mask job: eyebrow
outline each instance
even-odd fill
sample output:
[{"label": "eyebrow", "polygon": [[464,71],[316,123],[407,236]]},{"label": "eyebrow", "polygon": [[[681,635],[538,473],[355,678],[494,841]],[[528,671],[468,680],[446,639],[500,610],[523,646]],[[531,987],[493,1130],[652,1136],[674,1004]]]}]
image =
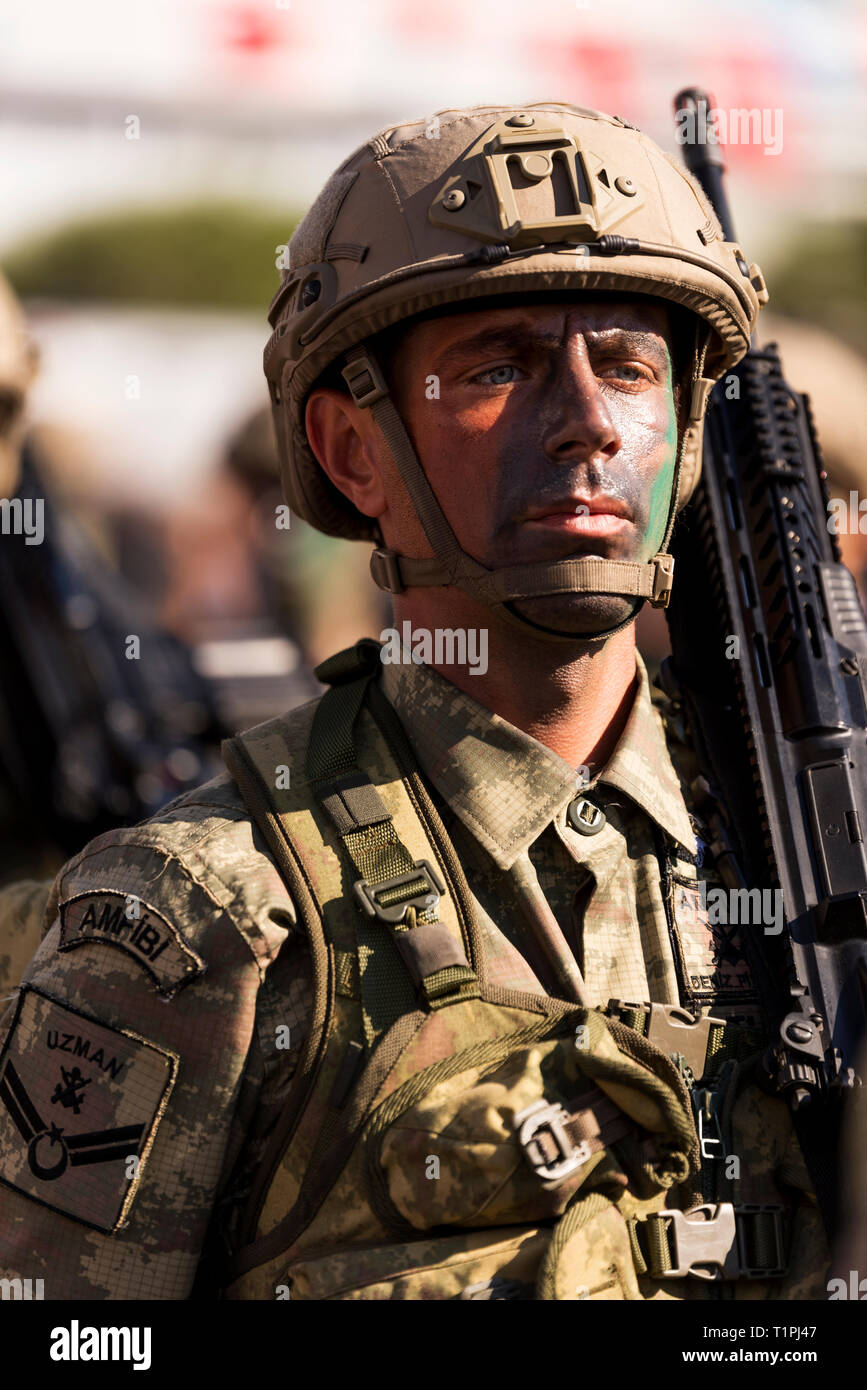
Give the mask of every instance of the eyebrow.
[{"label": "eyebrow", "polygon": [[[458,340],[440,354],[436,360],[437,367],[458,369],[463,365],[469,365],[485,355],[525,349],[529,346],[552,353],[562,349],[562,336],[534,331],[529,323],[525,322],[506,328],[491,328]],[[598,352],[602,350],[624,353],[637,350],[661,359],[665,352],[666,341],[661,335],[637,329],[611,328],[600,330],[589,330],[583,334],[590,350]]]}]

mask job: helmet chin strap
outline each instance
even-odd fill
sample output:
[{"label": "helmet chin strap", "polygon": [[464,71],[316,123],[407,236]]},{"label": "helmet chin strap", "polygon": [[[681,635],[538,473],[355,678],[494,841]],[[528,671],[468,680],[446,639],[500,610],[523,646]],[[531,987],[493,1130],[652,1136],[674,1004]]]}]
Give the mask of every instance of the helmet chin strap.
[{"label": "helmet chin strap", "polygon": [[638,599],[624,619],[609,628],[585,632],[578,632],[549,628],[537,623],[515,610],[510,602],[501,607],[501,614],[510,624],[520,626],[525,633],[529,629],[541,639],[559,643],[568,642],[573,645],[578,643],[589,645],[602,643],[634,622],[644,603],[645,599]]},{"label": "helmet chin strap", "polygon": [[[435,556],[428,558],[404,558],[385,546],[374,549],[369,567],[376,586],[394,596],[412,587],[455,586],[491,607],[497,607],[507,620],[548,640],[589,643],[604,641],[633,622],[644,600],[664,609],[670,602],[675,558],[666,552],[673,527],[687,431],[681,432],[665,534],[660,551],[648,561],[619,561],[593,556],[488,569],[463,551],[429,483],[376,360],[367,348],[360,344],[348,351],[342,374],[357,406],[370,409],[391,453]],[[554,595],[583,593],[620,596],[640,599],[626,618],[606,630],[593,632],[565,632],[533,622],[515,610],[514,601]],[[695,380],[701,376],[704,354],[696,342]]]}]

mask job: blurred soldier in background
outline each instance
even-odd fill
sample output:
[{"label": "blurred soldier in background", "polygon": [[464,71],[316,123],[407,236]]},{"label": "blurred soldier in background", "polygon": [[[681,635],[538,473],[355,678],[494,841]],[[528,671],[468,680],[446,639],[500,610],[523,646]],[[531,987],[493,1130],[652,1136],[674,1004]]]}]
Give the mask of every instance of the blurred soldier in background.
[{"label": "blurred soldier in background", "polygon": [[[275,514],[288,512],[280,487],[278,458],[271,408],[266,406],[250,415],[231,440],[227,454],[227,467],[248,492],[255,505],[254,537],[261,581],[267,604],[286,632],[294,634],[312,667],[331,654],[336,644],[354,642],[360,632],[376,634],[391,621],[389,602],[370,584],[369,557],[355,544],[322,534],[294,513],[291,518],[291,533],[274,525]],[[317,681],[314,694],[322,690]]]},{"label": "blurred soldier in background", "polygon": [[146,817],[214,771],[220,733],[208,684],[194,669],[181,643],[156,627],[131,589],[103,562],[82,530],[52,497],[38,452],[26,437],[25,403],[39,360],[21,308],[6,281],[0,278],[0,885],[27,878],[0,896],[0,988],[12,981],[38,944],[39,915],[49,885],[32,881],[50,873],[94,835]]},{"label": "blurred soldier in background", "polygon": [[270,409],[266,406],[247,414],[227,441],[222,461],[204,497],[197,496],[191,508],[173,514],[166,523],[165,585],[160,617],[190,647],[194,665],[212,687],[222,725],[233,730],[251,726],[317,696],[322,688],[311,670],[332,648],[335,636],[348,642],[359,632],[378,633],[388,622],[388,606],[377,593],[371,593],[366,557],[348,542],[321,535],[288,510],[280,490],[277,455]]},{"label": "blurred soldier in background", "polygon": [[[351,544],[320,535],[298,518],[284,517],[271,415],[267,407],[248,416],[227,442],[223,463],[207,496],[210,513],[180,514],[168,522],[168,557],[154,549],[142,516],[108,519],[127,578],[103,558],[85,528],[56,494],[54,444],[46,457],[27,428],[25,405],[39,360],[21,307],[6,281],[0,278],[0,653],[0,990],[12,985],[37,946],[48,881],[66,857],[95,835],[147,817],[218,770],[219,739],[314,697],[322,690],[311,671],[337,637],[348,642],[359,631],[379,631],[387,619],[387,605],[369,589],[366,558]],[[156,624],[154,573],[167,568],[167,600]],[[149,574],[129,572],[126,551],[151,558]]]}]

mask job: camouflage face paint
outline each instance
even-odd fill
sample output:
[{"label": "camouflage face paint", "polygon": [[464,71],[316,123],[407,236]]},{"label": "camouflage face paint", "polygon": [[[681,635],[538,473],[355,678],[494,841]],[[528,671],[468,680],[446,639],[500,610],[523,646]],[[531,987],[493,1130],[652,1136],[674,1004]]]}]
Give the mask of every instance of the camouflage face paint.
[{"label": "camouflage face paint", "polygon": [[648,521],[644,549],[648,558],[657,553],[664,540],[670,508],[677,456],[678,440],[677,417],[674,399],[671,366],[669,370],[666,395],[669,414],[666,436],[666,459],[649,488]]},{"label": "camouflage face paint", "polygon": [[[663,306],[590,301],[577,305],[505,307],[421,325],[412,344],[417,374],[436,366],[443,404],[433,408],[416,392],[407,418],[430,482],[466,553],[492,569],[592,555],[631,563],[649,560],[660,548],[666,529],[676,464],[677,434],[669,344],[670,326]],[[516,611],[541,625],[578,631],[586,618],[587,630],[609,628],[635,606],[623,595],[554,593],[516,600]],[[624,524],[582,527],[555,520],[559,513],[584,509],[584,499],[609,498]]]}]

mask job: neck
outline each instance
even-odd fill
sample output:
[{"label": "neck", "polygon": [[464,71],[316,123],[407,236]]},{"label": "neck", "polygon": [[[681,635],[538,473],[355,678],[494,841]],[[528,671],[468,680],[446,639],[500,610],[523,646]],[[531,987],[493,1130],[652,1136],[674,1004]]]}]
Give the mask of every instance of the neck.
[{"label": "neck", "polygon": [[587,767],[592,777],[607,763],[624,728],[632,706],[636,684],[634,623],[600,644],[588,645],[554,642],[527,636],[456,590],[415,589],[394,599],[394,625],[400,635],[406,622],[414,632],[468,631],[485,634],[487,661],[477,659],[481,647],[467,643],[467,651],[475,653],[475,665],[438,659],[449,654],[445,642],[440,651],[433,641],[429,664],[450,682],[509,723],[527,733],[575,767]]}]

